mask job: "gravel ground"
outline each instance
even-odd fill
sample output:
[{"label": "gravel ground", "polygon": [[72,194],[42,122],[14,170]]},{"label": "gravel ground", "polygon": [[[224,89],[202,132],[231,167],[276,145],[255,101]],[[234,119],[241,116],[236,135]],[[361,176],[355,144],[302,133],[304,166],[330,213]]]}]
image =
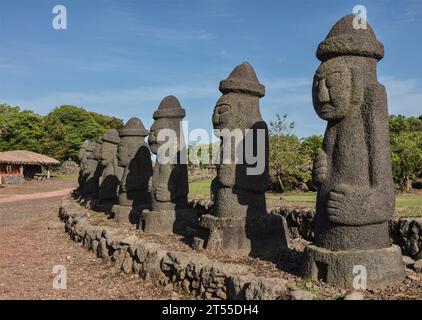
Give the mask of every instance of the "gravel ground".
[{"label": "gravel ground", "polygon": [[[73,242],[68,239],[57,216],[61,197],[56,197],[7,203],[0,205],[0,299],[146,299],[182,299],[186,297],[159,289],[137,277],[120,273]],[[55,275],[52,268],[57,265],[65,266],[67,273],[67,289],[53,289],[53,282]],[[14,194],[30,194],[29,189],[39,192],[44,181],[22,186],[25,190]],[[44,184],[48,185],[47,192],[70,186],[72,183],[60,181],[55,184],[50,182]],[[7,189],[3,188],[0,193]]]},{"label": "gravel ground", "polygon": [[[14,202],[0,203],[0,299],[172,299],[188,299],[189,297],[166,291],[140,279],[136,276],[121,273],[77,244],[70,240],[57,216],[62,196],[54,196],[42,199],[22,200]],[[221,257],[217,260],[230,263],[248,265],[260,275],[282,277],[293,285],[311,292],[319,299],[334,299],[343,297],[347,292],[321,283],[310,282],[296,276],[295,267],[300,257],[304,244],[300,242],[295,245],[297,251],[293,256],[283,257],[277,261],[267,261],[250,258]],[[365,293],[366,299],[422,299],[422,283],[420,274],[407,270],[407,279],[397,287],[382,291],[370,291]],[[28,195],[28,199],[35,193],[60,191],[75,185],[75,181],[42,181],[31,184],[0,189],[0,194],[7,198],[16,195]],[[67,273],[67,289],[53,289],[54,276],[53,267],[58,265],[65,266]],[[151,241],[165,247],[170,246],[175,250],[192,250],[176,237],[172,238],[152,237]],[[7,191],[7,195],[2,191]]]}]

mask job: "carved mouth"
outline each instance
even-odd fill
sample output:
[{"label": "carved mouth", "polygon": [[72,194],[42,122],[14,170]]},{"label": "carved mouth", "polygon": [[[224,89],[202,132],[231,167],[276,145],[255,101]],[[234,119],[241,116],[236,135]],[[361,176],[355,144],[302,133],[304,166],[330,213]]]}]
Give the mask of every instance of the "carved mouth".
[{"label": "carved mouth", "polygon": [[331,105],[327,103],[323,103],[325,104],[320,104],[318,107],[318,111],[321,113],[328,113],[333,111],[334,109],[335,108]]}]

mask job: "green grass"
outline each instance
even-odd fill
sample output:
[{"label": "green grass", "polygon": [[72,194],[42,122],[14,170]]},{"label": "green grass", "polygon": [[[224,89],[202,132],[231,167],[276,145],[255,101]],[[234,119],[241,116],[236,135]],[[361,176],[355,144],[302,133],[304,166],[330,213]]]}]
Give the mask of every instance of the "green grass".
[{"label": "green grass", "polygon": [[[396,196],[396,210],[395,215],[399,217],[422,217],[422,196],[415,194],[401,194]],[[273,200],[281,199],[290,202],[296,202],[306,203],[308,205],[313,206],[316,200],[316,193],[312,192],[303,193],[301,192],[287,192],[282,194],[276,193],[267,193],[267,198]],[[210,186],[212,179],[206,179],[198,181],[189,184],[190,194],[190,198],[208,198],[210,194]]]},{"label": "green grass", "polygon": [[189,184],[189,194],[190,198],[196,199],[203,198],[208,198],[210,195],[210,187],[212,179],[205,179],[190,183]]}]

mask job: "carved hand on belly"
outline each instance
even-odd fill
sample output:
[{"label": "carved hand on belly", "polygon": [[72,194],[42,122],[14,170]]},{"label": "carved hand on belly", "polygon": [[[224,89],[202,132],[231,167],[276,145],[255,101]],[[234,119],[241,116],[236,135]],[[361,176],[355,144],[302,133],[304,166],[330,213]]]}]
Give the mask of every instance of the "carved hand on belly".
[{"label": "carved hand on belly", "polygon": [[353,186],[345,184],[339,184],[332,189],[328,196],[327,205],[327,212],[329,220],[335,224],[355,226],[375,224],[384,222],[388,220],[388,205],[384,208],[383,204],[376,204],[377,195],[375,190],[370,188],[358,186]]},{"label": "carved hand on belly", "polygon": [[159,184],[156,189],[155,192],[155,199],[162,202],[167,202],[171,200],[170,196],[170,192],[168,191],[166,186],[162,184]]},{"label": "carved hand on belly", "polygon": [[324,150],[320,150],[314,161],[312,173],[312,178],[313,184],[317,187],[319,187],[326,179],[328,163],[327,162],[327,158],[326,154]]}]

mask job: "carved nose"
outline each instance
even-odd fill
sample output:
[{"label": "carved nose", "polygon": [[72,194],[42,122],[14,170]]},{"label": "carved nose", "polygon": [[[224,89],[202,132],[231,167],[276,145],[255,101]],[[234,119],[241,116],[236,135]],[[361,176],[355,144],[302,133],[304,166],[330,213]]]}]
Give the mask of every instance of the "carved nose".
[{"label": "carved nose", "polygon": [[318,98],[319,102],[324,103],[325,103],[330,101],[330,97],[328,89],[326,85],[326,81],[325,79],[321,79],[319,83],[318,94]]}]

